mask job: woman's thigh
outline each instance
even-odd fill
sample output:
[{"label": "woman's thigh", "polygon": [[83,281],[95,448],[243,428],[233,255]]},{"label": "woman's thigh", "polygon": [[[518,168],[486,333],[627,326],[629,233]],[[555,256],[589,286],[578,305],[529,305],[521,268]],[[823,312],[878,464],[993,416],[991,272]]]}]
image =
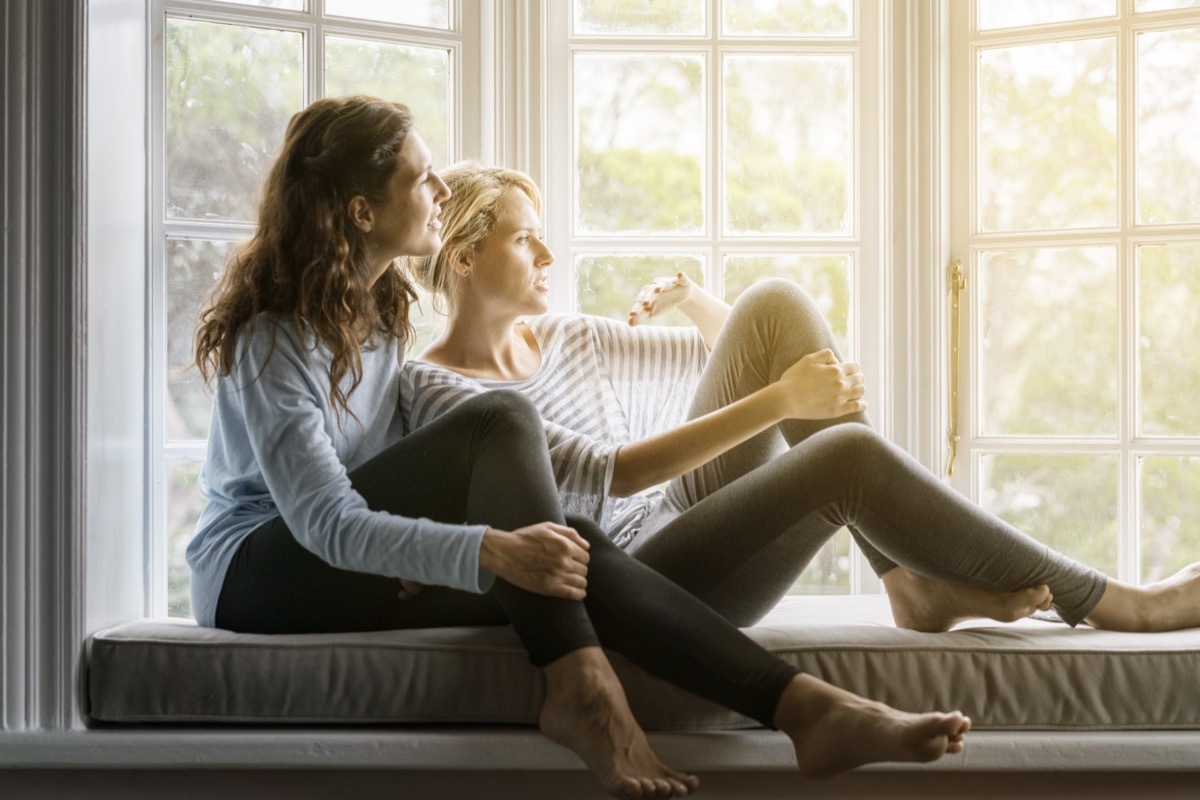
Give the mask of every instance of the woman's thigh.
[{"label": "woman's thigh", "polygon": [[440,587],[426,587],[413,597],[401,600],[399,579],[335,568],[300,545],[280,517],[258,528],[242,542],[225,576],[216,614],[216,627],[242,632],[261,633],[320,633],[466,625],[505,624],[504,613],[491,597]]},{"label": "woman's thigh", "polygon": [[813,446],[823,440],[816,436],[811,443],[802,443],[719,488],[676,515],[645,538],[639,533],[632,555],[692,593],[737,626],[752,625],[779,601],[825,542],[847,522],[839,507],[848,487],[835,476],[839,465],[828,460],[828,448]]},{"label": "woman's thigh", "polygon": [[[546,520],[562,521],[540,420],[525,400],[505,392],[483,394],[403,439],[348,473],[353,487],[373,510],[452,523],[488,524],[510,530]],[[384,629],[465,624],[497,624],[505,622],[499,607],[490,597],[439,587],[427,587],[411,599],[401,600],[399,579],[335,568],[301,546],[280,517],[258,528],[241,544],[225,576],[216,616],[219,627],[266,632],[301,632]]]}]

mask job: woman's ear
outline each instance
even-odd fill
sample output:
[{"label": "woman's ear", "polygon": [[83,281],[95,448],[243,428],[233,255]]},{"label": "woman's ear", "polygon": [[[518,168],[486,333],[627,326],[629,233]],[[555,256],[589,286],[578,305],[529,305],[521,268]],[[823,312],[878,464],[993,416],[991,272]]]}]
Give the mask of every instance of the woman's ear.
[{"label": "woman's ear", "polygon": [[347,208],[347,212],[353,224],[364,234],[370,233],[373,227],[373,212],[369,203],[362,195],[356,195],[350,199]]},{"label": "woman's ear", "polygon": [[460,248],[455,251],[452,260],[452,267],[459,276],[465,278],[471,274],[474,264],[474,254],[473,249],[464,248]]}]

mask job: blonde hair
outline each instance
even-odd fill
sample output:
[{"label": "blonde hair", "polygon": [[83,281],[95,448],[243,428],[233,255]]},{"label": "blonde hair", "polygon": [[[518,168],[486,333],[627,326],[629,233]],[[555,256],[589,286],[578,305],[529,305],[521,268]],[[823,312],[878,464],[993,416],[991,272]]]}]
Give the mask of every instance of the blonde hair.
[{"label": "blonde hair", "polygon": [[492,231],[497,223],[503,199],[509,190],[518,190],[527,196],[540,216],[541,210],[541,195],[536,183],[526,173],[501,167],[487,167],[475,161],[465,161],[454,164],[439,173],[451,191],[451,196],[441,206],[441,227],[442,248],[434,256],[408,257],[407,262],[409,272],[420,285],[432,294],[436,310],[444,312],[439,303],[453,304],[462,277],[453,266],[460,255],[477,248]]}]

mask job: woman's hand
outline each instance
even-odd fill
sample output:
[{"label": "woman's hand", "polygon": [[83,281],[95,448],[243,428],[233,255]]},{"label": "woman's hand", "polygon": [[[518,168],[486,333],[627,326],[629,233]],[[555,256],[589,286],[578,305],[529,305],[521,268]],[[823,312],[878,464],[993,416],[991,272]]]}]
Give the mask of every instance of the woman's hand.
[{"label": "woman's hand", "polygon": [[485,533],[479,556],[480,567],[521,588],[538,594],[579,601],[586,596],[588,552],[589,543],[572,528],[550,522],[544,522],[522,528],[512,532],[490,528]]},{"label": "woman's hand", "polygon": [[858,365],[851,362],[839,362],[831,349],[825,349],[805,356],[785,371],[778,381],[769,388],[777,395],[781,404],[782,415],[786,418],[807,419],[830,419],[866,410],[865,393],[865,378]]},{"label": "woman's hand", "polygon": [[657,278],[641,288],[630,310],[628,320],[630,325],[636,325],[689,301],[693,295],[694,284],[684,272],[678,272],[675,276]]}]

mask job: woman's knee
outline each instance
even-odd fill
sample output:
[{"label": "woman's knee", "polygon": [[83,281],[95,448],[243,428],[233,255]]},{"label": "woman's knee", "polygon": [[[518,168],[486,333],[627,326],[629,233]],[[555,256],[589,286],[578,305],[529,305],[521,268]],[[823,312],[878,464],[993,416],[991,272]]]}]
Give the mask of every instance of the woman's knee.
[{"label": "woman's knee", "polygon": [[593,551],[600,550],[617,549],[615,545],[598,525],[591,518],[580,515],[566,514],[565,519],[567,526],[572,528],[593,547]]},{"label": "woman's knee", "polygon": [[540,429],[542,423],[538,412],[531,400],[519,392],[508,389],[497,389],[484,392],[470,399],[467,403],[472,404],[478,413],[484,416],[491,416],[501,420],[511,420],[521,424],[535,423]]},{"label": "woman's knee", "polygon": [[745,311],[759,318],[777,318],[821,316],[820,312],[811,296],[802,288],[792,281],[781,278],[768,278],[753,284],[740,295],[734,305],[736,311]]},{"label": "woman's knee", "polygon": [[813,435],[813,442],[832,451],[831,456],[838,463],[858,469],[869,469],[877,467],[884,461],[892,457],[895,447],[876,431],[867,425],[856,422],[848,422],[831,426]]},{"label": "woman's knee", "polygon": [[785,347],[787,357],[796,358],[827,347],[836,347],[835,340],[829,325],[811,296],[794,282],[772,277],[754,284],[741,295],[733,306],[728,324],[731,328],[742,331],[741,336],[756,336],[762,341]]},{"label": "woman's knee", "polygon": [[469,399],[460,407],[463,411],[474,414],[479,431],[514,435],[520,437],[531,437],[544,443],[544,424],[537,409],[527,397],[513,390],[501,389],[484,392]]}]

